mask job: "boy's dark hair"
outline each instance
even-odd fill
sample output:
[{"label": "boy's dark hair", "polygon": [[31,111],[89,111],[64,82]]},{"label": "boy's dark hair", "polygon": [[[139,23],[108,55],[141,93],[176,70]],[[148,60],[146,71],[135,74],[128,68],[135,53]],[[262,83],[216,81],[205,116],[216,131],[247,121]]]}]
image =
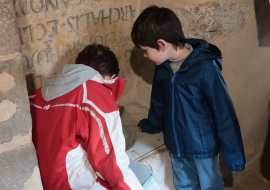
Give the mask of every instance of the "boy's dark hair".
[{"label": "boy's dark hair", "polygon": [[93,44],[86,46],[78,55],[76,59],[76,64],[83,64],[91,67],[96,70],[104,77],[108,75],[109,76],[115,75],[118,76],[119,72],[119,66],[118,61],[115,55],[109,48],[109,47],[98,44]]},{"label": "boy's dark hair", "polygon": [[185,42],[185,38],[182,29],[181,23],[179,19],[173,11],[167,8],[159,7],[155,6],[151,6],[143,10],[143,11],[136,20],[134,24],[132,29],[131,36],[133,42],[137,47],[142,46],[147,46],[159,50],[159,46],[156,40],[162,39],[167,42],[172,44],[175,49],[184,47]]}]

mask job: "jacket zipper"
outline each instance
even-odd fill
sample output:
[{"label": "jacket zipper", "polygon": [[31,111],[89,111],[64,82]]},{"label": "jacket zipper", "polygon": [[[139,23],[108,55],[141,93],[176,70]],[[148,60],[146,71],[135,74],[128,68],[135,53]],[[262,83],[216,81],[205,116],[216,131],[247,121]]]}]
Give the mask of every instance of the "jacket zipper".
[{"label": "jacket zipper", "polygon": [[174,111],[174,98],[175,100],[174,95],[174,82],[176,75],[177,72],[181,71],[184,71],[188,69],[188,66],[187,68],[180,70],[176,71],[172,77],[172,73],[171,75],[172,79],[171,77],[172,87],[173,85],[172,94],[172,122],[174,134],[175,142],[176,142],[177,152],[178,157],[180,157],[181,156],[180,151],[178,140],[178,138],[176,132],[175,126]]}]

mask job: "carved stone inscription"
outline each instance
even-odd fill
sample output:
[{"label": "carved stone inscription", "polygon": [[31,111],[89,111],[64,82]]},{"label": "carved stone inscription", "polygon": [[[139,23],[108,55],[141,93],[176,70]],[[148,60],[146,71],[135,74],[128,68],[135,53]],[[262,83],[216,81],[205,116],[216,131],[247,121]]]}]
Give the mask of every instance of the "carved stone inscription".
[{"label": "carved stone inscription", "polygon": [[133,45],[130,38],[130,33],[135,14],[136,0],[125,1],[123,0],[18,0],[16,3],[16,11],[19,33],[22,46],[22,50],[24,69],[27,80],[29,93],[40,87],[43,80],[56,73],[63,64],[70,63],[75,63],[75,59],[78,53],[87,45],[93,43],[99,43],[110,47],[112,51],[116,54],[119,60],[121,69],[120,76],[125,77],[128,81],[130,73],[130,66],[129,62]]}]

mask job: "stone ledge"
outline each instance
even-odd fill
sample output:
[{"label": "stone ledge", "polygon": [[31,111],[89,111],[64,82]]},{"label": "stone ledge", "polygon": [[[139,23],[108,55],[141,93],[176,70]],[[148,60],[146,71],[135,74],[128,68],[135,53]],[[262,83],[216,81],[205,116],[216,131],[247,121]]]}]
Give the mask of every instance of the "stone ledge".
[{"label": "stone ledge", "polygon": [[[24,189],[24,185],[27,181],[32,175],[34,171],[34,169],[37,165],[37,161],[35,152],[33,144],[29,144],[24,146],[4,153],[0,155],[0,189],[3,190],[11,190]],[[28,190],[32,190],[34,189],[30,189]]]}]

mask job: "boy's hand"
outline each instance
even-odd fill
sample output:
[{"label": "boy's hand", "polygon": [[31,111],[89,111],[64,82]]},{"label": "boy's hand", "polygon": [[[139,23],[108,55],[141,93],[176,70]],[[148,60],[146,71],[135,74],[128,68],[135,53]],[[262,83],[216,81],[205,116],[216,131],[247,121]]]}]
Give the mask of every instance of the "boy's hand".
[{"label": "boy's hand", "polygon": [[139,128],[139,133],[143,132],[142,131],[140,127]]}]

